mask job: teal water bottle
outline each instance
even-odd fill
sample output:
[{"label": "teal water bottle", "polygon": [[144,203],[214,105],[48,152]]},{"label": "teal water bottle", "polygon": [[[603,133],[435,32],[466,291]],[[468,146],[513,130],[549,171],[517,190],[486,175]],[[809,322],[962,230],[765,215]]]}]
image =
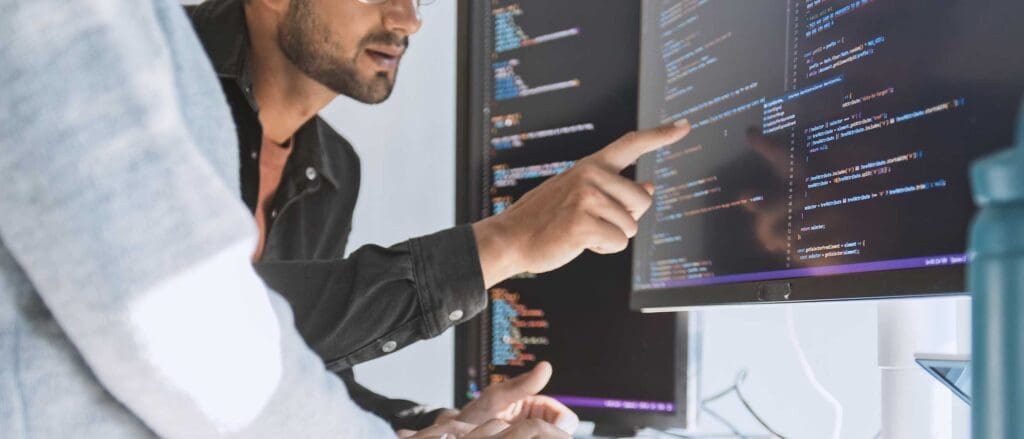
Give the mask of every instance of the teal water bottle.
[{"label": "teal water bottle", "polygon": [[1018,121],[1017,144],[1009,149],[980,160],[972,166],[971,173],[975,201],[980,209],[969,232],[969,251],[971,258],[967,273],[968,286],[972,294],[973,355],[972,436],[976,439],[1024,439],[1024,105]]}]

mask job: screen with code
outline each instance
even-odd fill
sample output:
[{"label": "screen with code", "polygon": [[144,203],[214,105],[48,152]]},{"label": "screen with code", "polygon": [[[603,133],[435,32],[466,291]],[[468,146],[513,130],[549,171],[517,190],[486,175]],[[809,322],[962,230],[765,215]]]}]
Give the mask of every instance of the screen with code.
[{"label": "screen with code", "polygon": [[978,157],[1012,144],[1016,114],[1024,86],[1023,26],[1024,2],[1017,0],[788,0],[751,2],[739,0],[644,0],[639,122],[645,128],[687,118],[694,128],[687,139],[643,157],[637,167],[637,179],[655,183],[654,204],[643,220],[634,247],[633,292],[661,290],[688,296],[686,305],[716,300],[712,297],[697,297],[694,287],[961,265],[966,262],[966,233],[973,211],[967,165]]},{"label": "screen with code", "polygon": [[[469,202],[469,221],[500,213],[529,191],[636,127],[640,28],[640,4],[634,0],[605,1],[597,8],[590,0],[493,0],[470,3],[468,106],[468,188],[460,202]],[[549,273],[520,275],[489,289],[489,309],[470,324],[459,344],[465,362],[456,366],[464,370],[461,398],[471,399],[488,386],[529,370],[540,361],[551,361],[556,372],[544,393],[579,411],[584,419],[602,420],[603,415],[615,411],[614,421],[629,425],[657,425],[650,417],[681,418],[684,413],[686,370],[686,316],[646,315],[629,310],[631,253],[601,256],[587,252],[564,268]]]}]

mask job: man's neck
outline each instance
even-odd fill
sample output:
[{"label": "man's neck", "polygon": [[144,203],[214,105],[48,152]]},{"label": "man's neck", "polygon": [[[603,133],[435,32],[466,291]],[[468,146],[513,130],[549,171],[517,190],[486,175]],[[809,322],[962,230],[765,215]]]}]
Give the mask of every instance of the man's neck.
[{"label": "man's neck", "polygon": [[249,57],[255,98],[259,106],[259,119],[263,128],[263,136],[278,144],[283,144],[293,137],[297,130],[333,100],[337,95],[331,90],[310,78],[296,68],[280,49],[277,40],[277,29],[272,16],[273,11],[262,10],[246,5],[245,12],[251,44]]}]

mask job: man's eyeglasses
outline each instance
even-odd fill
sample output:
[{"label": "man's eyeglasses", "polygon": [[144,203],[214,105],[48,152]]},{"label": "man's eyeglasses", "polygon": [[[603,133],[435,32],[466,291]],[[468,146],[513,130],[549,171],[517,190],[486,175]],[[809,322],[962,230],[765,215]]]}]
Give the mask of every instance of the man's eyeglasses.
[{"label": "man's eyeglasses", "polygon": [[[378,5],[386,3],[393,0],[357,0],[358,2],[371,5]],[[419,9],[420,7],[434,3],[435,0],[411,0],[415,2],[415,6]]]}]

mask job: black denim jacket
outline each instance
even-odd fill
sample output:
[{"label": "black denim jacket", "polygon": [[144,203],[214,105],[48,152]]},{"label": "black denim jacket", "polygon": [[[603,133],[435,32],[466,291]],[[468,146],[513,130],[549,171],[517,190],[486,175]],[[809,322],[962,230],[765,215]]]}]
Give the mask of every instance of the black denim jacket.
[{"label": "black denim jacket", "polygon": [[[355,383],[351,366],[392,352],[414,342],[439,335],[450,326],[467,320],[485,308],[486,298],[474,235],[467,225],[404,242],[389,248],[365,246],[343,259],[359,188],[360,172],[358,156],[349,143],[317,115],[301,127],[294,137],[294,149],[286,164],[280,185],[267,210],[268,235],[262,260],[254,265],[265,282],[289,301],[294,311],[296,326],[309,345],[324,359],[326,366],[343,378],[355,403],[390,422],[396,428],[420,429],[431,423],[437,415],[410,401],[388,399]],[[238,132],[242,199],[255,212],[259,181],[259,157],[262,135],[248,63],[250,47],[242,0],[212,0],[186,9],[216,71],[232,111]]]}]

